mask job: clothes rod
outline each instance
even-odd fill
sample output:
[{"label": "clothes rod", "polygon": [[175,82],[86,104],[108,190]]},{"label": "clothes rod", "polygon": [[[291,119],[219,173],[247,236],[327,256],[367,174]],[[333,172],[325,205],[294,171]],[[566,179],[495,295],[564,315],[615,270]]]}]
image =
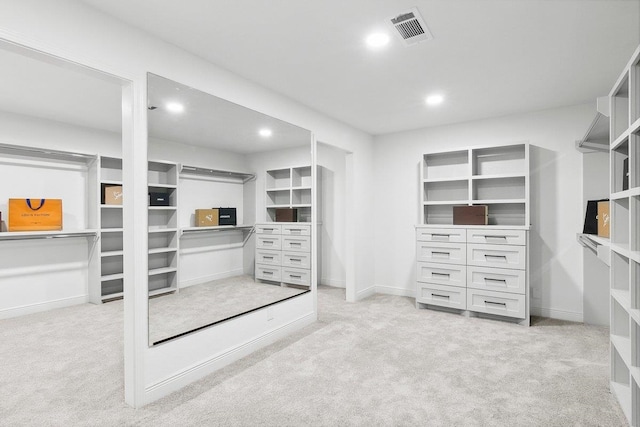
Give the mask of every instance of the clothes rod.
[{"label": "clothes rod", "polygon": [[84,233],[57,234],[47,235],[27,235],[11,236],[9,231],[6,233],[0,233],[0,241],[11,241],[24,240],[47,239],[69,238],[88,237],[94,237],[94,240],[97,239],[97,234],[92,232]]},{"label": "clothes rod", "polygon": [[9,150],[18,152],[33,153],[50,156],[54,156],[71,158],[82,159],[91,159],[97,157],[94,155],[87,154],[81,153],[77,153],[54,150],[45,149],[34,147],[18,146],[7,144],[0,144],[0,150]]}]

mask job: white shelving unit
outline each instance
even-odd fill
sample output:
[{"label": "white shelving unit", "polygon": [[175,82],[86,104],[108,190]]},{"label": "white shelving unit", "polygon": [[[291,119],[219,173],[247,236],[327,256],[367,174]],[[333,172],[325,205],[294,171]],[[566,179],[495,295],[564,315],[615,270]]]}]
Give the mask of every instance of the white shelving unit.
[{"label": "white shelving unit", "polygon": [[481,147],[443,152],[424,154],[421,164],[421,202],[420,223],[425,224],[453,224],[453,205],[488,205],[489,225],[528,226],[530,217],[529,206],[529,143],[517,143],[499,146]]},{"label": "white shelving unit", "polygon": [[[640,425],[640,211],[640,48],[638,48],[615,84],[609,95],[611,112],[610,135],[610,213],[611,217],[610,302],[611,372],[611,390],[618,400],[631,425],[635,426]],[[625,184],[624,166],[628,162],[628,184]]]},{"label": "white shelving unit", "polygon": [[266,221],[275,221],[275,216],[276,208],[296,208],[298,211],[298,222],[311,222],[311,213],[312,175],[311,166],[300,166],[269,170],[266,172]]},{"label": "white shelving unit", "polygon": [[[487,146],[424,154],[421,160],[420,175],[420,223],[416,228],[416,307],[438,307],[455,310],[468,314],[486,315],[529,325],[529,299],[528,234],[530,214],[529,173],[529,143],[516,143],[497,146]],[[453,225],[453,208],[457,205],[488,205],[489,225]]]},{"label": "white shelving unit", "polygon": [[169,206],[148,206],[148,244],[149,292],[150,296],[171,292],[176,292],[178,288],[178,265],[179,237],[177,204],[178,200],[178,178],[179,168],[176,163],[161,161],[148,161],[148,189],[150,193],[162,193],[169,199]]}]

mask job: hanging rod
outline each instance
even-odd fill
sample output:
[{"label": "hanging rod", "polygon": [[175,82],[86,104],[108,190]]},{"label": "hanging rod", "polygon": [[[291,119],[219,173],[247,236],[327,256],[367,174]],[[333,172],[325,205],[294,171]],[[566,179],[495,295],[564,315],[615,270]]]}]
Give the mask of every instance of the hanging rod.
[{"label": "hanging rod", "polygon": [[0,233],[0,241],[34,240],[35,239],[50,239],[67,238],[90,237],[94,237],[95,241],[98,237],[97,231],[83,231],[81,232],[51,232],[47,233],[23,232],[4,232]]},{"label": "hanging rod", "polygon": [[191,234],[199,232],[210,232],[231,231],[240,230],[244,231],[246,230],[250,233],[254,232],[255,227],[252,225],[244,225],[234,226],[228,225],[230,226],[223,226],[201,227],[193,227],[183,228],[179,231],[181,235],[187,234]]},{"label": "hanging rod", "polygon": [[0,151],[10,151],[25,155],[38,155],[42,157],[45,157],[78,161],[79,160],[89,160],[97,158],[98,156],[84,153],[79,153],[33,147],[20,146],[0,143]]},{"label": "hanging rod", "polygon": [[254,180],[256,179],[256,175],[252,173],[231,171],[216,169],[198,167],[183,165],[182,164],[180,172],[183,173],[204,176],[226,178],[233,178],[242,180],[243,183]]}]

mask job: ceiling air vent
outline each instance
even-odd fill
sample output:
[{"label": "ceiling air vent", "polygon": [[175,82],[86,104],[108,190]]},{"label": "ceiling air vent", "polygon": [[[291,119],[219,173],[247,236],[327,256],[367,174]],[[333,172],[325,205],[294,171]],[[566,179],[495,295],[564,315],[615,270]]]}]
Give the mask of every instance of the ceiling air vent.
[{"label": "ceiling air vent", "polygon": [[424,41],[433,39],[433,36],[430,32],[424,20],[416,8],[413,8],[389,19],[390,23],[396,30],[400,37],[406,45],[412,45]]}]

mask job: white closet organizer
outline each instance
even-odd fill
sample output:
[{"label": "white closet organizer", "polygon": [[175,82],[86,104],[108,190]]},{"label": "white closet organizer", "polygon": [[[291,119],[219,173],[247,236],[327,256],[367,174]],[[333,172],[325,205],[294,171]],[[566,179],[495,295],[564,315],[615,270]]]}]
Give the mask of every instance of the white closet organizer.
[{"label": "white closet organizer", "polygon": [[303,222],[311,222],[311,195],[312,181],[311,166],[305,165],[306,166],[291,167],[272,170],[268,170],[266,176],[266,201],[267,221],[275,221],[275,216],[276,208],[296,208],[298,211],[298,221]]},{"label": "white closet organizer", "polygon": [[162,161],[148,161],[148,188],[150,193],[162,193],[170,203],[166,206],[148,206],[148,260],[149,276],[148,287],[150,296],[170,292],[178,291],[178,252],[179,246],[178,231],[178,214],[177,210],[178,194],[178,164]]},{"label": "white closet organizer", "polygon": [[611,116],[610,131],[610,206],[611,222],[610,245],[611,252],[610,265],[610,292],[611,390],[618,400],[631,425],[640,425],[640,210],[640,48],[638,48],[616,82],[609,95]]},{"label": "white closet organizer", "polygon": [[280,223],[260,223],[255,226],[256,235],[255,274],[256,279],[284,284],[310,286],[311,282],[311,224],[282,222]]},{"label": "white closet organizer", "polygon": [[[507,145],[483,147],[424,154],[421,163],[420,215],[421,224],[416,227],[416,248],[417,270],[416,307],[435,306],[458,310],[466,314],[483,314],[529,326],[528,234],[530,213],[529,192],[529,143],[516,143]],[[453,207],[457,205],[488,205],[489,224],[483,226],[453,225]]]}]

